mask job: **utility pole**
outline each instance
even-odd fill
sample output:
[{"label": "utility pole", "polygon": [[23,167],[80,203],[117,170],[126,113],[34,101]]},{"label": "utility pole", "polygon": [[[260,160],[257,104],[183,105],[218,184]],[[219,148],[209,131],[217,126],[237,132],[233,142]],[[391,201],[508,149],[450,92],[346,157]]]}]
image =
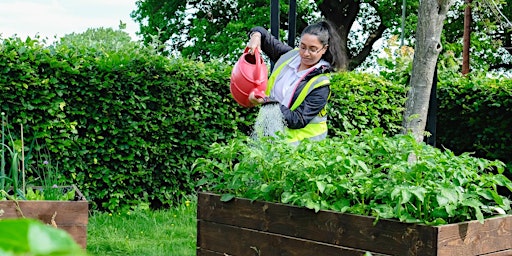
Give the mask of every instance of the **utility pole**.
[{"label": "utility pole", "polygon": [[464,22],[463,43],[463,49],[462,58],[463,56],[462,65],[462,74],[465,75],[469,73],[470,71],[470,45],[471,25],[472,19],[471,8],[472,0],[465,0],[466,8],[465,6],[464,18]]}]

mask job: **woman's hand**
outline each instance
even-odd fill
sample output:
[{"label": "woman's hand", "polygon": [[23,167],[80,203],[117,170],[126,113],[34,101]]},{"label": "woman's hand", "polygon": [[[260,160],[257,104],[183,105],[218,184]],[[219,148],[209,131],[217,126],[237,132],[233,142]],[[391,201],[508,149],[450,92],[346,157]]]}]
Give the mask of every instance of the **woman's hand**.
[{"label": "woman's hand", "polygon": [[280,102],[272,98],[267,96],[261,97],[257,97],[254,91],[249,94],[248,98],[252,105],[255,106],[262,104],[264,105],[269,104],[280,104]]},{"label": "woman's hand", "polygon": [[256,106],[261,104],[264,103],[264,98],[258,98],[255,96],[255,92],[253,91],[249,94],[248,98],[252,105]]},{"label": "woman's hand", "polygon": [[255,51],[255,49],[261,50],[261,33],[259,32],[254,32],[250,34],[250,39],[247,45],[247,48],[249,48],[249,54],[254,55]]}]

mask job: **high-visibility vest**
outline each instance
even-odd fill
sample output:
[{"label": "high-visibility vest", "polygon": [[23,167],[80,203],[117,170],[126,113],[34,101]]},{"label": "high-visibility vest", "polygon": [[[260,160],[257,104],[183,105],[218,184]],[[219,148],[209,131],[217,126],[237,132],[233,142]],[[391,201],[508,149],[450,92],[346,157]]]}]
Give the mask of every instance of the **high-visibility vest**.
[{"label": "high-visibility vest", "polygon": [[[288,137],[288,142],[294,144],[298,144],[302,139],[321,140],[327,137],[327,111],[325,106],[315,118],[310,121],[304,128],[294,129],[286,128],[286,132]],[[299,107],[310,92],[315,89],[320,87],[329,85],[330,81],[328,74],[320,74],[311,78],[306,84],[290,108],[292,111]],[[275,84],[275,80],[282,70],[291,60],[293,56],[297,54],[298,48],[283,55],[275,64],[274,70],[269,78],[266,91],[266,95],[270,95],[270,93]]]}]

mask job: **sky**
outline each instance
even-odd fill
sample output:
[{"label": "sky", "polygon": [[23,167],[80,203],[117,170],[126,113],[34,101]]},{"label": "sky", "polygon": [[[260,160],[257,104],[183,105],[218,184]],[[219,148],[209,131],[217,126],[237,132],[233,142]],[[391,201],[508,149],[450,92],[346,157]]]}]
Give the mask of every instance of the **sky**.
[{"label": "sky", "polygon": [[38,34],[43,38],[48,38],[48,41],[55,41],[55,37],[59,38],[67,34],[84,32],[89,28],[109,28],[118,29],[120,21],[127,24],[126,31],[136,40],[135,32],[138,31],[138,25],[130,17],[130,13],[136,9],[135,0],[0,0],[0,38],[7,38],[15,35],[23,39],[28,36],[33,37]]}]

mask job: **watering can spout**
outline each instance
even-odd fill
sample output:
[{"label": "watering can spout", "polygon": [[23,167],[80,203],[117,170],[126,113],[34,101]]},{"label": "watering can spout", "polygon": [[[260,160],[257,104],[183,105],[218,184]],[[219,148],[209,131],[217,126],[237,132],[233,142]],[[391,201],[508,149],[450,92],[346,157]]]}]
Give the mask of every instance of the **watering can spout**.
[{"label": "watering can spout", "polygon": [[268,80],[268,70],[260,54],[258,49],[255,49],[254,55],[249,54],[249,48],[247,48],[234,66],[231,74],[230,85],[230,90],[233,97],[237,103],[244,107],[251,107],[253,106],[249,99],[249,94],[254,92],[256,98],[262,98],[266,97],[265,92]]}]

